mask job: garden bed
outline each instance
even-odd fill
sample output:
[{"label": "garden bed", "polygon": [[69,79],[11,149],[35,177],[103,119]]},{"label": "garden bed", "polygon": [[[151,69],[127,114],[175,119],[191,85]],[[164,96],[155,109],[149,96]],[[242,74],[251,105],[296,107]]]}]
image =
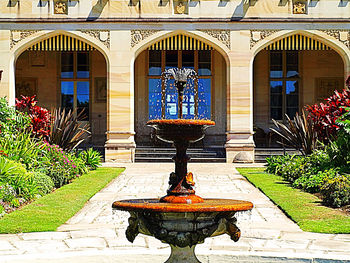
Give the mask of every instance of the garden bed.
[{"label": "garden bed", "polygon": [[38,232],[47,231],[54,231],[80,210],[89,199],[108,184],[112,180],[118,176],[124,169],[122,168],[98,168],[97,170],[91,171],[74,180],[73,182],[62,187],[47,195],[42,197],[31,203],[9,214],[0,219],[0,233]]},{"label": "garden bed", "polygon": [[327,207],[322,204],[322,200],[315,195],[301,191],[301,190],[292,188],[290,184],[282,179],[280,176],[275,175],[264,172],[264,168],[238,168],[237,170],[266,195],[294,221],[298,224],[303,231],[322,233],[330,233],[334,234],[341,233],[350,233],[350,216],[344,210]]}]

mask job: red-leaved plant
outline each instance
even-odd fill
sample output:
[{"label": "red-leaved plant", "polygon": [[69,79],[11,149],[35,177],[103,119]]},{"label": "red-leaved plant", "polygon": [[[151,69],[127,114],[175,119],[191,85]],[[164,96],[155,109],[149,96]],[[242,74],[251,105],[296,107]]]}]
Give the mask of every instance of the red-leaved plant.
[{"label": "red-leaved plant", "polygon": [[50,130],[50,121],[51,115],[49,111],[47,109],[37,106],[37,101],[35,98],[36,96],[29,97],[21,95],[21,99],[16,99],[16,109],[22,112],[27,112],[31,119],[31,128],[33,132],[36,137],[42,137],[47,140]]},{"label": "red-leaved plant", "polygon": [[[341,92],[335,91],[333,95],[326,99],[324,103],[322,103],[311,105],[307,105],[306,109],[309,113],[309,117],[313,120],[318,139],[320,141],[327,144],[328,142],[336,137],[337,132],[340,128],[336,123],[337,119],[346,112],[345,108],[350,106],[350,90],[344,90]],[[350,76],[345,84],[350,85]]]}]

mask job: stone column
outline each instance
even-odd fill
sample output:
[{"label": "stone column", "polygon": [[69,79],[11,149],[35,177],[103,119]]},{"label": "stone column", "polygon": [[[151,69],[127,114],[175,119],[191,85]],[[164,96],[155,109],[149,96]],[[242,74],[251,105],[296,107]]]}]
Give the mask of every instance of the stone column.
[{"label": "stone column", "polygon": [[231,31],[231,43],[232,49],[228,55],[230,64],[228,70],[229,79],[227,91],[227,140],[225,145],[226,151],[226,159],[228,163],[237,162],[254,162],[254,156],[253,125],[253,107],[252,68],[252,54],[250,50],[250,31]]},{"label": "stone column", "polygon": [[105,161],[128,162],[133,162],[135,149],[134,132],[134,85],[133,62],[133,54],[130,50],[130,31],[111,31],[111,50],[109,59],[108,74],[108,85],[107,114],[107,140],[105,146]]},{"label": "stone column", "polygon": [[15,105],[15,92],[14,63],[13,65],[14,60],[13,56],[10,52],[10,31],[2,30],[4,31],[0,31],[0,58],[1,56],[0,65],[0,71],[2,71],[1,75],[0,86],[0,98],[6,97],[10,105]]}]

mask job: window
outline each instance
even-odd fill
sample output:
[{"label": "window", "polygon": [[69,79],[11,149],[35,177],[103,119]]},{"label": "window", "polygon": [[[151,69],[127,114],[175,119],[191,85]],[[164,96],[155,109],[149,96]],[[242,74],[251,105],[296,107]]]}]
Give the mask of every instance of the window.
[{"label": "window", "polygon": [[[201,50],[197,51],[189,50],[169,50],[165,51],[153,50],[149,50],[148,80],[149,92],[149,119],[157,119],[163,117],[167,119],[178,119],[178,93],[172,78],[168,81],[165,87],[161,81],[161,74],[164,70],[172,68],[189,68],[193,69],[198,73],[199,77],[196,83],[192,80],[188,80],[187,87],[184,91],[183,106],[183,118],[192,119],[197,117],[200,119],[211,119],[211,84],[212,86],[211,54],[211,50]],[[198,111],[196,112],[195,107],[198,99]],[[198,92],[194,88],[198,84]]]},{"label": "window", "polygon": [[82,121],[89,121],[90,84],[90,80],[89,57],[89,53],[85,52],[61,52],[61,72],[60,76],[61,96],[61,106],[69,110],[75,110],[78,115],[82,110],[83,112]]},{"label": "window", "polygon": [[299,70],[299,56],[298,51],[270,51],[270,70],[269,74],[270,96],[270,115],[272,119],[279,120],[285,120],[285,113],[291,118],[293,118],[299,109],[299,85],[300,81]]}]

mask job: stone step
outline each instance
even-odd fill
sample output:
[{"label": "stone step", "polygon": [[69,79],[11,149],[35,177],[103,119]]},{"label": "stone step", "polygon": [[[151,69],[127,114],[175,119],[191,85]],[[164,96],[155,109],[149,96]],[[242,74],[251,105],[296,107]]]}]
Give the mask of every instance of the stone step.
[{"label": "stone step", "polygon": [[258,163],[264,163],[266,162],[266,158],[273,156],[281,156],[285,154],[294,155],[298,155],[302,154],[299,152],[294,149],[273,148],[256,148],[255,151],[255,162]]}]

